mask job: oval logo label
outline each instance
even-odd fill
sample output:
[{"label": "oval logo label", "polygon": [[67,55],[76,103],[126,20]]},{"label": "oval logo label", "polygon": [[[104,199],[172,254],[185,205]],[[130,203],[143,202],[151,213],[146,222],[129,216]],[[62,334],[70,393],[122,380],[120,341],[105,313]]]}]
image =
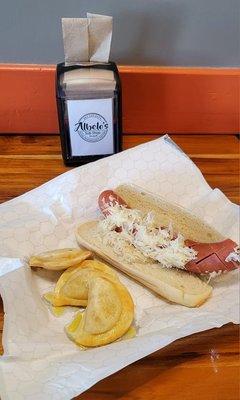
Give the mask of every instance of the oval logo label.
[{"label": "oval logo label", "polygon": [[99,114],[95,113],[88,113],[81,117],[77,123],[75,125],[75,131],[79,134],[82,139],[88,142],[97,142],[102,140],[106,135],[108,131],[108,124],[105,118]]}]

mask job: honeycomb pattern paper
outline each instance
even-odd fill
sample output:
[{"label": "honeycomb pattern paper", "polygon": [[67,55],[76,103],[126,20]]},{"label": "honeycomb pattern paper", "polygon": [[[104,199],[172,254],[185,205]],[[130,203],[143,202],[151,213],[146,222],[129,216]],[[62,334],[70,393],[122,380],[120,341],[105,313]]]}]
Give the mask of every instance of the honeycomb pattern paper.
[{"label": "honeycomb pattern paper", "polygon": [[52,289],[59,276],[57,272],[43,271],[31,271],[26,262],[28,255],[56,248],[77,246],[74,235],[75,228],[79,222],[96,217],[100,213],[97,209],[97,197],[102,190],[127,182],[135,183],[191,210],[214,226],[224,235],[238,242],[238,207],[232,203],[217,189],[211,189],[196,166],[171,140],[167,135],[159,139],[121,153],[75,169],[64,174],[36,189],[0,206],[0,292],[3,299],[5,312],[3,342],[4,354],[0,359],[0,394],[2,400],[68,400],[88,389],[98,381],[131,363],[165,346],[179,338],[231,322],[239,323],[238,304],[238,290],[237,271],[217,278],[213,283],[213,295],[201,308],[191,309],[178,305],[169,304],[129,278],[120,274],[120,279],[126,284],[132,295],[135,305],[135,322],[137,329],[137,336],[132,339],[118,341],[109,345],[84,351],[80,349],[68,339],[63,328],[72,318],[76,310],[70,308],[61,316],[55,317],[42,299],[42,294]]}]

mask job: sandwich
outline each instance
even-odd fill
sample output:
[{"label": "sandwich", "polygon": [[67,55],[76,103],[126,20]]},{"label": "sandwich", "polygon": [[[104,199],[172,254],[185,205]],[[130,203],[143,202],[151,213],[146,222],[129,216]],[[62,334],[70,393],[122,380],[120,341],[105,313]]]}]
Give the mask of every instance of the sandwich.
[{"label": "sandwich", "polygon": [[168,301],[190,307],[200,306],[211,296],[212,288],[205,278],[213,276],[239,268],[240,258],[239,247],[230,239],[226,239],[213,228],[183,208],[168,201],[135,185],[124,184],[117,187],[114,191],[107,190],[100,194],[98,201],[99,207],[102,214],[99,219],[80,224],[76,231],[76,237],[79,245],[97,254],[97,255]]}]

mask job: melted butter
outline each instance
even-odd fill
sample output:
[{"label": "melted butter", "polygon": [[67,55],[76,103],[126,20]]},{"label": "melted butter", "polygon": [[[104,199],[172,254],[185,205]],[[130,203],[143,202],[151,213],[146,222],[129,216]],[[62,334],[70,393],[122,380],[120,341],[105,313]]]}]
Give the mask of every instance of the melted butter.
[{"label": "melted butter", "polygon": [[58,317],[62,315],[63,315],[64,311],[65,313],[66,307],[62,306],[53,306],[52,305],[51,310],[54,316]]},{"label": "melted butter", "polygon": [[83,316],[81,312],[79,312],[73,320],[67,327],[67,332],[71,334],[72,333],[74,333],[77,329],[82,319],[82,315]]},{"label": "melted butter", "polygon": [[43,298],[49,303],[49,308],[53,315],[57,317],[62,316],[66,309],[66,307],[62,306],[53,306],[52,303],[53,303],[55,298],[55,294],[51,292],[49,292],[45,294],[44,293]]},{"label": "melted butter", "polygon": [[81,323],[83,317],[83,313],[82,312],[78,312],[73,320],[65,329],[67,333],[78,347],[82,350],[87,350],[87,347],[84,346],[77,343],[77,341],[73,339],[73,334],[77,329],[78,328],[80,323]]},{"label": "melted butter", "polygon": [[130,326],[130,329],[129,327],[128,331],[120,338],[124,340],[125,339],[130,339],[135,337],[136,335],[136,328],[134,326]]},{"label": "melted butter", "polygon": [[49,292],[45,294],[44,293],[43,297],[46,301],[52,304],[53,301],[55,297],[54,293],[50,292]]}]

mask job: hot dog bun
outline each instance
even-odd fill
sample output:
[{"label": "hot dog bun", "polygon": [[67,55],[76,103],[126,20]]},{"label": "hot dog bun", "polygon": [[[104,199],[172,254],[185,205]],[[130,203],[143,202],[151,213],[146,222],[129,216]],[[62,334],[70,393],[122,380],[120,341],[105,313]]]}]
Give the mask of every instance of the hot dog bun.
[{"label": "hot dog bun", "polygon": [[[105,245],[98,234],[98,221],[92,221],[82,224],[77,228],[76,237],[80,245],[95,252],[102,258],[110,263],[139,282],[146,286],[169,301],[191,307],[195,307],[201,305],[211,294],[212,288],[198,277],[187,272],[173,268],[171,269],[162,268],[160,263],[158,263],[153,260],[144,258],[137,249],[127,243],[124,246],[123,256],[117,255],[111,246]],[[134,185],[121,185],[114,190],[130,207],[145,212],[153,211],[158,223],[166,226],[171,222],[175,231],[179,232],[185,237],[189,239],[201,242],[216,242],[223,239],[222,235],[198,218],[181,207],[168,202],[159,196],[142,190],[143,189]]]},{"label": "hot dog bun", "polygon": [[223,240],[224,238],[221,234],[204,222],[199,218],[180,206],[169,202],[160,196],[144,190],[136,185],[130,184],[123,184],[114,189],[114,192],[122,198],[127,203],[130,208],[135,208],[144,212],[154,211],[156,222],[163,226],[168,226],[171,221],[174,231],[182,234],[187,239],[202,243],[217,242]]},{"label": "hot dog bun", "polygon": [[[161,296],[170,301],[176,303],[189,307],[196,307],[202,304],[210,295],[212,291],[212,287],[197,277],[187,272],[178,270],[173,268],[169,269],[163,268],[158,264],[153,261],[148,263],[136,262],[128,262],[114,253],[112,248],[103,244],[100,237],[97,236],[98,220],[85,223],[77,227],[76,236],[78,244],[98,254],[100,257],[145,286],[146,286]],[[125,252],[134,256],[138,251],[126,243]]]}]

